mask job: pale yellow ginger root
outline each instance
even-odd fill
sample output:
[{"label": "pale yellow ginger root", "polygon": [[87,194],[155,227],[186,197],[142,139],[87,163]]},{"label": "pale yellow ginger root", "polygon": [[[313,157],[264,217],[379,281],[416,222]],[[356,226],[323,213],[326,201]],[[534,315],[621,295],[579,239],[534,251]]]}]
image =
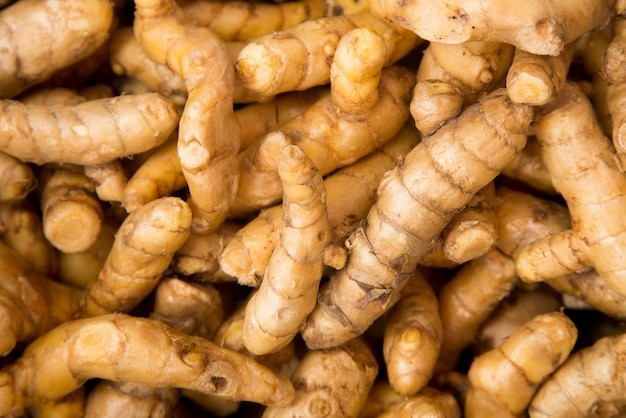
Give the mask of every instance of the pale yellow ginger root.
[{"label": "pale yellow ginger root", "polygon": [[359,414],[357,418],[374,418],[389,409],[392,405],[402,401],[406,398],[395,391],[387,379],[383,377],[378,377],[375,381]]},{"label": "pale yellow ginger root", "polygon": [[348,15],[363,12],[368,10],[369,6],[367,0],[325,0],[326,12],[326,16],[331,17],[331,16]]},{"label": "pale yellow ginger root", "polygon": [[0,151],[7,153],[23,161],[39,164],[50,162],[86,165],[98,165],[107,163],[115,159],[146,151],[160,145],[176,127],[179,119],[174,104],[166,98],[155,93],[142,95],[125,95],[62,106],[48,105],[29,105],[7,99],[1,102],[0,122],[2,126],[0,130]]},{"label": "pale yellow ginger root", "polygon": [[5,244],[18,254],[21,259],[28,265],[31,270],[49,277],[53,277],[58,272],[57,251],[45,237],[40,211],[28,200],[16,200],[14,201],[0,203],[0,236]]},{"label": "pale yellow ginger root", "polygon": [[84,174],[82,167],[67,164],[63,165],[50,164],[45,166],[41,175],[42,180],[40,202],[42,214],[43,231],[49,242],[60,251],[69,253],[83,251],[90,247],[98,237],[103,219],[103,210],[96,194],[93,182]]},{"label": "pale yellow ginger root", "polygon": [[529,416],[533,418],[567,418],[596,416],[609,417],[615,417],[623,415],[626,405],[623,369],[621,364],[626,346],[626,333],[601,338],[592,345],[574,352],[558,370],[540,387],[529,406],[528,411]]},{"label": "pale yellow ginger root", "polygon": [[427,136],[433,133],[448,121],[456,117],[462,110],[464,102],[464,98],[451,82],[435,79],[427,79],[425,80],[418,80],[414,89],[412,99],[410,105],[410,111],[416,127],[422,135]]},{"label": "pale yellow ginger root", "polygon": [[556,311],[562,306],[559,294],[546,286],[542,286],[528,291],[518,287],[514,289],[508,297],[501,302],[497,308],[482,324],[473,341],[474,351],[480,354],[498,347],[527,321],[538,315]]},{"label": "pale yellow ginger root", "polygon": [[181,395],[195,404],[201,407],[203,411],[206,411],[211,414],[214,414],[209,416],[224,417],[235,414],[239,409],[241,402],[237,401],[233,401],[212,395],[190,390],[183,389]]},{"label": "pale yellow ginger root", "polygon": [[180,391],[173,388],[158,388],[148,385],[143,385],[132,382],[117,382],[106,380],[102,380],[89,392],[82,417],[87,418],[114,418],[124,416],[129,416],[159,418],[164,418],[172,416],[173,410],[180,397]]},{"label": "pale yellow ginger root", "polygon": [[[189,276],[194,274],[203,273],[211,275],[220,274],[220,269],[219,260],[224,250],[233,239],[241,228],[241,224],[235,222],[225,221],[215,230],[207,234],[197,234],[192,232],[182,246],[175,254],[170,267],[176,272],[182,275]],[[234,279],[228,281],[235,281],[235,277]]]},{"label": "pale yellow ginger root", "polygon": [[436,374],[454,369],[458,362],[461,352],[471,345],[472,341],[483,322],[489,317],[503,299],[505,299],[514,288],[517,280],[514,261],[494,248],[482,257],[472,260],[457,271],[451,279],[438,291],[439,312],[443,328],[443,336],[440,350],[435,369]]},{"label": "pale yellow ginger root", "polygon": [[191,197],[189,203],[193,212],[195,231],[208,233],[216,228],[225,220],[227,212],[236,196],[239,177],[237,158],[240,146],[241,128],[234,115],[233,106],[233,93],[235,74],[228,51],[223,41],[207,28],[193,26],[186,18],[184,13],[173,0],[161,2],[153,0],[137,1],[134,25],[135,35],[149,57],[158,63],[166,65],[183,79],[189,93],[180,121],[177,145],[180,161]]},{"label": "pale yellow ginger root", "polygon": [[376,16],[391,20],[413,31],[425,40],[453,44],[459,44],[471,41],[492,41],[509,43],[522,50],[535,54],[556,56],[563,50],[564,46],[585,33],[605,26],[612,16],[614,0],[589,0],[573,3],[569,2],[549,1],[528,4],[520,9],[515,9],[512,3],[493,1],[462,0],[444,1],[424,1],[416,0],[408,2],[393,0],[369,0],[370,11]]},{"label": "pale yellow ginger root", "polygon": [[1,313],[0,328],[0,355],[4,356],[10,353],[18,344],[22,345],[30,342],[40,335],[58,325],[73,318],[78,312],[79,291],[56,282],[28,268],[14,251],[3,243],[0,243],[0,309]]},{"label": "pale yellow ginger root", "polygon": [[341,37],[337,45],[330,69],[331,96],[333,102],[337,108],[347,113],[359,113],[367,111],[373,107],[378,100],[378,87],[383,67],[385,63],[385,42],[382,37],[371,29],[366,27],[353,29]]},{"label": "pale yellow ginger root", "polygon": [[37,181],[32,169],[29,165],[6,153],[0,152],[0,202],[4,202],[23,199],[36,187]]},{"label": "pale yellow ginger root", "polygon": [[162,274],[167,268],[174,254],[186,240],[191,230],[191,210],[184,201],[176,197],[164,197],[145,205],[131,214],[126,218],[116,234],[113,246],[97,279],[84,290],[81,301],[82,315],[91,316],[114,312],[128,312],[143,300],[156,286]]},{"label": "pale yellow ginger root", "polygon": [[289,380],[276,374],[243,355],[220,347],[201,337],[190,336],[178,331],[159,321],[122,314],[110,314],[65,322],[31,343],[18,360],[0,372],[0,416],[18,415],[36,399],[45,400],[59,399],[77,389],[89,379],[96,378],[141,383],[159,387],[187,388],[213,394],[233,400],[244,400],[269,405],[287,405],[294,399],[294,388]]},{"label": "pale yellow ginger root", "polygon": [[543,105],[555,99],[566,79],[569,68],[577,49],[576,43],[570,43],[556,56],[537,55],[516,48],[513,61],[506,77],[506,87],[512,101],[537,106]]},{"label": "pale yellow ginger root", "polygon": [[[622,208],[626,203],[626,179],[619,167],[615,153],[596,120],[591,105],[576,84],[568,83],[561,90],[559,99],[539,114],[535,123],[535,132],[542,145],[542,157],[552,177],[554,186],[567,202],[573,228],[536,242],[523,249],[516,257],[517,272],[522,280],[532,282],[570,273],[586,267],[594,267],[609,287],[622,295],[626,294],[623,282],[625,268],[622,254],[626,237],[626,226],[621,215]],[[578,155],[576,159],[563,159],[563,155]]]},{"label": "pale yellow ginger root", "polygon": [[446,258],[458,264],[462,264],[487,253],[493,246],[497,239],[495,207],[495,186],[493,181],[477,192],[463,209],[453,217],[442,233],[443,238],[442,249]]},{"label": "pale yellow ginger root", "polygon": [[81,387],[67,395],[59,399],[51,401],[39,400],[34,400],[32,404],[28,407],[26,409],[27,416],[34,418],[44,418],[48,417],[63,418],[76,418],[85,416],[86,396],[85,388],[81,386]]},{"label": "pale yellow ginger root", "polygon": [[209,284],[189,282],[176,277],[169,277],[160,281],[155,290],[155,302],[150,318],[161,321],[178,330],[190,335],[197,335],[211,340],[222,322],[224,315],[224,310],[220,294],[216,288]]},{"label": "pale yellow ginger root", "polygon": [[194,24],[207,27],[212,30],[223,39],[227,41],[248,41],[273,32],[291,28],[307,20],[313,20],[324,16],[324,0],[302,0],[271,3],[252,3],[244,1],[214,1],[200,0],[181,2],[181,7],[188,16],[193,16]]},{"label": "pale yellow ginger root", "polygon": [[247,303],[244,322],[243,337],[244,344],[249,351],[258,355],[278,351],[291,341],[298,332],[305,319],[315,306],[319,284],[324,271],[324,254],[327,247],[331,242],[331,231],[326,206],[326,193],[322,177],[313,163],[301,149],[294,145],[285,147],[281,152],[278,163],[278,169],[283,187],[283,225],[280,231],[280,238],[270,258],[264,278],[259,288]]},{"label": "pale yellow ginger root", "polygon": [[535,316],[527,322],[498,347],[483,354],[473,360],[468,373],[471,385],[466,397],[464,408],[464,415],[469,418],[490,416],[507,417],[518,417],[525,416],[525,412],[537,389],[550,374],[554,372],[569,356],[577,339],[578,333],[576,326],[567,316],[559,312],[552,312]]},{"label": "pale yellow ginger root", "polygon": [[534,136],[530,136],[525,147],[516,157],[516,158],[503,169],[502,174],[507,177],[521,182],[538,191],[551,195],[556,195],[557,193],[553,186],[551,177],[545,165],[541,156],[541,146]]},{"label": "pale yellow ginger root", "polygon": [[73,105],[85,102],[87,99],[83,96],[75,89],[64,87],[42,87],[38,88],[32,89],[16,97],[17,100],[25,104],[34,105]]},{"label": "pale yellow ginger root", "polygon": [[356,417],[366,401],[368,393],[374,382],[379,368],[371,349],[361,339],[356,338],[337,347],[320,350],[311,350],[306,353],[291,376],[296,392],[294,400],[287,406],[282,407],[270,406],[266,408],[262,418],[295,416],[308,417],[330,416],[340,418]]},{"label": "pale yellow ginger root", "polygon": [[[437,42],[431,42],[425,50],[417,71],[417,81],[437,81],[447,83],[453,87],[462,98],[465,105],[473,104],[483,94],[499,86],[504,79],[511,64],[515,49],[510,45],[499,42],[470,42],[454,45]],[[435,88],[434,93],[439,93]]]},{"label": "pale yellow ginger root", "polygon": [[414,75],[408,70],[398,65],[384,68],[379,86],[379,100],[373,108],[366,112],[355,114],[348,114],[338,109],[332,101],[331,94],[325,96],[309,107],[305,113],[282,126],[279,130],[267,134],[239,155],[239,161],[241,173],[237,198],[231,209],[230,214],[235,217],[241,217],[260,209],[278,203],[282,194],[280,181],[276,168],[278,151],[287,144],[294,143],[304,150],[323,175],[350,164],[373,151],[394,137],[400,130],[409,117],[409,110],[406,103],[414,84]]},{"label": "pale yellow ginger root", "polygon": [[177,152],[177,143],[174,135],[152,153],[134,172],[125,185],[122,193],[121,204],[129,213],[133,212],[147,203],[175,192],[185,187],[186,183],[181,164]]},{"label": "pale yellow ginger root", "polygon": [[120,202],[127,182],[127,178],[125,170],[121,160],[117,159],[105,164],[94,166],[84,166],[84,173],[93,183],[96,194],[101,201],[108,202]]},{"label": "pale yellow ginger root", "polygon": [[151,90],[161,94],[169,98],[177,105],[184,105],[187,98],[187,90],[184,80],[163,64],[159,64],[149,58],[143,50],[140,43],[135,37],[132,27],[125,26],[119,28],[111,34],[110,47],[110,60],[112,70],[118,75],[123,75],[135,78],[141,81],[148,86]]},{"label": "pale yellow ginger root", "polygon": [[120,224],[105,218],[101,226],[99,235],[90,247],[83,251],[72,253],[58,253],[58,261],[57,278],[61,282],[79,289],[84,289],[91,283],[97,279],[98,275],[103,267],[115,240],[115,236]]},{"label": "pale yellow ginger root", "polygon": [[11,98],[31,86],[49,78],[58,70],[68,66],[87,56],[104,44],[108,37],[113,18],[113,8],[110,0],[85,0],[66,2],[28,0],[19,2],[3,10],[0,14],[0,37],[2,44],[0,59],[0,98]]},{"label": "pale yellow ginger root", "polygon": [[453,396],[449,393],[444,392],[431,388],[427,387],[422,391],[415,395],[409,396],[394,404],[384,412],[376,416],[376,418],[409,418],[413,417],[446,418],[461,418],[461,409]]},{"label": "pale yellow ginger root", "polygon": [[237,72],[244,86],[254,91],[267,95],[271,95],[293,90],[302,90],[329,83],[330,79],[330,69],[337,46],[341,38],[350,31],[358,27],[370,29],[384,40],[384,65],[391,65],[410,51],[419,41],[414,34],[393,23],[384,21],[371,15],[368,11],[355,14],[342,16],[327,17],[306,21],[292,28],[266,35],[250,42],[242,49],[236,62]]},{"label": "pale yellow ginger root", "polygon": [[384,177],[378,189],[378,200],[372,207],[362,225],[351,234],[346,243],[350,252],[346,266],[321,287],[317,306],[308,319],[302,334],[308,346],[314,348],[337,345],[362,333],[389,308],[422,257],[432,249],[436,238],[458,210],[464,207],[474,194],[491,182],[524,145],[533,113],[528,106],[512,104],[503,90],[497,90],[475,105],[469,107],[458,117],[421,142],[405,157],[401,163]]},{"label": "pale yellow ginger root", "polygon": [[437,299],[432,288],[420,271],[416,270],[402,290],[400,298],[384,317],[384,327],[383,352],[388,379],[395,392],[401,395],[414,395],[427,385],[432,377],[443,335],[443,326],[440,319]]}]

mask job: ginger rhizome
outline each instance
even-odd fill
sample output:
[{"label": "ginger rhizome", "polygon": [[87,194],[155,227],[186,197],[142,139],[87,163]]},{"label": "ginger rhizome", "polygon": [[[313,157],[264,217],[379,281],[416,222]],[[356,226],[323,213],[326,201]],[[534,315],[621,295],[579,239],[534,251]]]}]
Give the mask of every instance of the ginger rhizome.
[{"label": "ginger rhizome", "polygon": [[160,3],[152,0],[136,1],[136,13],[134,23],[134,33],[148,56],[156,62],[167,66],[184,80],[189,94],[180,120],[177,144],[178,154],[190,195],[189,203],[193,212],[194,221],[193,229],[200,232],[210,232],[225,220],[226,213],[235,199],[239,177],[237,161],[241,137],[241,128],[234,115],[233,96],[235,73],[228,51],[223,41],[209,29],[192,25],[178,6],[173,0]]},{"label": "ginger rhizome", "polygon": [[613,15],[613,0],[588,0],[575,3],[554,1],[528,4],[519,10],[511,11],[511,5],[495,1],[460,0],[448,1],[437,0],[427,1],[369,0],[370,12],[376,16],[390,20],[414,32],[425,40],[450,44],[459,44],[470,41],[491,41],[509,43],[524,51],[540,55],[558,55],[566,45],[587,32],[602,28],[608,24]]},{"label": "ginger rhizome", "polygon": [[278,163],[278,169],[283,187],[283,224],[279,232],[279,241],[270,258],[264,278],[259,288],[247,303],[244,325],[243,341],[247,349],[254,354],[266,354],[283,348],[298,332],[303,322],[315,306],[319,285],[324,269],[324,254],[331,241],[331,231],[326,206],[326,192],[321,174],[304,152],[295,145],[283,147]]},{"label": "ginger rhizome", "polygon": [[36,179],[33,170],[29,165],[14,157],[0,151],[0,202],[24,199],[36,186]]},{"label": "ginger rhizome", "polygon": [[387,173],[378,189],[378,199],[369,212],[365,222],[351,234],[347,241],[349,256],[345,267],[334,275],[321,289],[318,305],[309,317],[302,333],[307,344],[313,348],[337,345],[362,333],[389,308],[423,256],[431,250],[436,238],[458,210],[466,205],[475,193],[494,179],[500,171],[524,146],[533,111],[528,106],[511,103],[503,90],[498,90],[476,104],[469,107],[458,117],[418,144],[397,167]]},{"label": "ginger rhizome", "polygon": [[89,379],[96,378],[143,383],[159,387],[187,388],[213,394],[233,400],[246,400],[269,405],[286,405],[294,399],[294,388],[289,380],[274,373],[265,367],[238,353],[218,346],[206,339],[187,335],[172,328],[159,321],[122,314],[111,314],[65,322],[31,343],[18,360],[0,371],[0,416],[19,415],[36,399],[45,400],[56,400],[77,389]]},{"label": "ginger rhizome", "polygon": [[540,384],[567,359],[577,339],[578,333],[576,326],[567,316],[559,312],[554,312],[534,316],[499,346],[474,359],[468,373],[471,385],[466,397],[465,406],[465,416],[469,418],[489,416],[508,417],[522,416]]}]

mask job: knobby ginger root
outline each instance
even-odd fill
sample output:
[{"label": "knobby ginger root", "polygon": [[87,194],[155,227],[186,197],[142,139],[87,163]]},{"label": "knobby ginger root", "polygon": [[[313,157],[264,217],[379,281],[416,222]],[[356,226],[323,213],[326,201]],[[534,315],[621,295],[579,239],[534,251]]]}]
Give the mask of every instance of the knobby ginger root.
[{"label": "knobby ginger root", "polygon": [[109,35],[108,31],[113,19],[113,8],[110,0],[85,0],[66,2],[29,0],[18,2],[0,12],[0,38],[2,42],[0,61],[0,97],[5,98],[13,97],[27,88],[52,76],[55,72],[84,58],[104,44]]},{"label": "knobby ginger root", "polygon": [[162,2],[151,0],[136,1],[136,11],[134,23],[135,34],[148,56],[156,62],[167,66],[184,80],[189,94],[180,120],[177,147],[180,161],[191,197],[189,203],[193,212],[193,227],[195,231],[208,233],[216,228],[225,220],[227,212],[236,196],[239,177],[237,161],[241,137],[241,128],[234,115],[233,96],[235,73],[228,51],[223,41],[207,28],[193,26],[183,12],[173,0]]},{"label": "knobby ginger root", "polygon": [[191,211],[188,205],[179,198],[170,196],[159,199],[145,205],[128,216],[118,230],[113,246],[97,279],[86,288],[81,299],[82,315],[91,316],[115,312],[128,312],[143,300],[156,286],[162,274],[167,268],[174,254],[182,245],[189,235],[191,227]]},{"label": "knobby ginger root", "polygon": [[322,177],[313,163],[301,149],[293,145],[283,147],[278,163],[278,169],[283,187],[283,225],[280,231],[280,239],[270,258],[264,278],[259,288],[247,303],[244,324],[243,340],[247,349],[254,354],[265,354],[282,349],[298,332],[305,319],[315,306],[319,285],[324,269],[324,254],[331,241],[331,232],[326,205],[326,193]]},{"label": "knobby ginger root", "polygon": [[494,179],[500,171],[524,146],[528,129],[532,118],[532,111],[528,106],[511,103],[503,90],[497,90],[475,105],[469,107],[458,117],[418,144],[397,167],[386,174],[378,189],[378,201],[372,206],[364,223],[352,233],[346,242],[350,253],[345,267],[331,278],[321,289],[318,305],[309,317],[301,335],[312,349],[336,345],[364,332],[376,318],[380,317],[390,306],[390,301],[394,300],[422,257],[432,249],[435,239],[457,211],[466,205],[474,194]]},{"label": "knobby ginger root", "polygon": [[29,165],[10,155],[0,152],[0,202],[24,199],[36,186],[37,182],[32,169]]},{"label": "knobby ginger root", "polygon": [[443,326],[440,319],[437,299],[432,287],[417,269],[401,292],[401,297],[387,313],[384,318],[384,328],[383,353],[389,381],[395,392],[401,395],[413,395],[420,391],[431,379],[443,336]]},{"label": "knobby ginger root", "polygon": [[122,163],[119,158],[108,163],[96,166],[84,166],[84,173],[93,183],[96,194],[101,201],[108,202],[121,202],[125,187],[127,183],[127,177]]},{"label": "knobby ginger root", "polygon": [[602,338],[592,345],[574,352],[558,370],[540,387],[528,408],[528,413],[531,418],[566,418],[595,416],[618,416],[623,414],[626,405],[623,368],[621,364],[626,346],[626,333]]},{"label": "knobby ginger root", "polygon": [[536,316],[529,320],[498,347],[474,359],[468,373],[471,385],[466,397],[465,406],[465,416],[469,418],[489,416],[508,417],[518,417],[523,415],[536,390],[547,377],[567,359],[577,339],[578,333],[576,326],[567,316],[559,312],[553,312]]},{"label": "knobby ginger root", "polygon": [[48,162],[67,163],[81,165],[98,165],[107,163],[115,159],[146,151],[163,143],[177,125],[179,119],[174,104],[166,98],[155,93],[141,95],[126,95],[88,101],[73,105],[58,106],[52,105],[30,105],[12,100],[4,100],[0,102],[2,109],[0,113],[0,150],[23,161],[41,164]]},{"label": "knobby ginger root", "polygon": [[201,337],[190,336],[176,330],[159,321],[122,314],[110,314],[65,322],[31,343],[20,358],[0,372],[0,416],[19,415],[36,399],[47,400],[59,399],[77,389],[89,379],[95,378],[142,383],[159,387],[187,388],[213,394],[233,400],[246,400],[267,405],[287,405],[294,399],[294,388],[289,380],[274,373],[250,359],[233,351],[222,348]]},{"label": "knobby ginger root", "polygon": [[174,407],[180,398],[180,391],[174,388],[158,388],[148,385],[143,385],[132,382],[117,382],[106,380],[102,380],[90,391],[83,411],[80,416],[86,418],[114,418],[126,415],[139,417],[164,418],[172,415]]},{"label": "knobby ginger root", "polygon": [[367,10],[360,13],[343,16],[327,17],[303,22],[295,27],[263,36],[247,44],[241,51],[236,62],[237,72],[244,86],[254,91],[267,95],[271,95],[293,90],[304,90],[312,87],[329,83],[331,62],[341,37],[353,29],[360,27],[369,28],[385,41],[385,65],[391,65],[410,51],[418,42],[417,36],[393,23],[384,21],[371,15]]},{"label": "knobby ginger root", "polygon": [[432,79],[428,80],[418,80],[414,89],[410,106],[410,111],[416,127],[422,135],[427,136],[433,133],[448,121],[456,117],[462,111],[464,99],[457,89],[451,83],[441,80]]},{"label": "knobby ginger root", "polygon": [[413,417],[446,418],[461,418],[461,410],[458,403],[450,393],[443,392],[432,388],[427,387],[422,391],[415,395],[409,396],[393,404],[384,412],[376,416],[376,418],[409,418]]},{"label": "knobby ginger root", "polygon": [[356,338],[337,347],[321,350],[311,350],[306,353],[291,376],[296,392],[294,400],[287,406],[280,407],[270,406],[264,411],[263,418],[274,418],[290,416],[314,417],[323,416],[342,418],[355,417],[362,408],[378,372],[378,365],[372,351],[362,339]]},{"label": "knobby ginger root", "polygon": [[511,4],[494,1],[463,0],[443,1],[425,1],[415,0],[407,2],[395,0],[369,0],[371,14],[393,21],[417,34],[425,40],[450,44],[459,44],[470,41],[492,41],[509,43],[525,51],[540,55],[558,55],[563,49],[565,45],[587,32],[604,27],[612,17],[614,0],[588,0],[576,3],[555,1],[527,4],[522,9],[512,12]]}]

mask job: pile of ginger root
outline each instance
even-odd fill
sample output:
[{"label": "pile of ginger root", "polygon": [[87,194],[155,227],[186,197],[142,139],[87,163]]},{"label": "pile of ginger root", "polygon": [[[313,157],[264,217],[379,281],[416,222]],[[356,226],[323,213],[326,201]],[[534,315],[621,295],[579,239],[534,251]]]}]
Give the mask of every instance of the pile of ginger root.
[{"label": "pile of ginger root", "polygon": [[0,0],[0,417],[309,417],[314,418],[469,417],[617,417],[626,415],[626,113],[626,0],[534,1],[517,8],[495,0],[227,0]]}]

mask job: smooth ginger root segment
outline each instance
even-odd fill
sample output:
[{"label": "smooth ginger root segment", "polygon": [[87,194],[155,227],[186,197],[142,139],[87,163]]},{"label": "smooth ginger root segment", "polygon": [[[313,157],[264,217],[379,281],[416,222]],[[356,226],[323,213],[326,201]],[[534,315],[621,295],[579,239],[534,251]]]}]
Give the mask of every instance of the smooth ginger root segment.
[{"label": "smooth ginger root segment", "polygon": [[466,205],[474,194],[491,182],[524,145],[532,116],[531,107],[511,103],[503,90],[497,90],[475,105],[468,107],[461,115],[415,146],[397,167],[387,173],[378,188],[378,199],[369,212],[365,222],[351,234],[346,243],[349,251],[346,266],[334,275],[321,288],[317,306],[308,319],[302,334],[308,346],[314,348],[336,345],[362,333],[389,308],[416,267],[419,260],[431,250],[437,237],[457,211]]},{"label": "smooth ginger root segment", "polygon": [[30,105],[11,100],[0,101],[0,150],[23,161],[39,164],[51,162],[84,165],[97,165],[104,164],[116,159],[149,150],[163,143],[177,126],[179,118],[175,106],[171,101],[156,93],[148,93],[139,95],[126,95],[87,101],[73,105]]},{"label": "smooth ginger root segment", "polygon": [[36,187],[37,181],[32,169],[29,165],[6,153],[0,152],[0,202],[4,202],[12,200],[19,200],[24,198]]},{"label": "smooth ginger root segment", "polygon": [[69,66],[94,52],[107,40],[113,19],[113,11],[112,2],[108,0],[83,0],[67,2],[28,0],[18,2],[2,10],[0,14],[0,38],[2,42],[0,58],[0,97],[5,98],[13,97],[27,88],[51,77],[56,71]]},{"label": "smooth ginger root segment", "polygon": [[280,231],[280,239],[272,254],[263,280],[258,290],[247,303],[244,325],[243,341],[249,351],[255,354],[266,354],[281,349],[296,335],[307,316],[315,306],[319,285],[324,269],[324,253],[331,240],[331,233],[326,206],[326,192],[321,174],[304,152],[295,145],[284,147],[279,158],[278,168],[283,186],[283,225]]},{"label": "smooth ginger root segment", "polygon": [[457,89],[451,83],[441,80],[431,79],[429,80],[418,80],[414,89],[412,99],[410,105],[410,111],[416,127],[422,135],[427,136],[433,133],[448,121],[459,115],[463,107],[464,99]]},{"label": "smooth ginger root segment", "polygon": [[471,41],[491,41],[509,43],[524,51],[540,55],[558,55],[563,49],[565,45],[587,32],[604,27],[613,15],[613,0],[587,0],[574,3],[553,0],[528,4],[517,11],[511,3],[496,1],[460,0],[446,1],[441,0],[429,1],[414,0],[407,2],[395,0],[369,0],[370,12],[376,16],[390,20],[414,32],[425,40],[450,44],[459,44]]},{"label": "smooth ginger root segment", "polygon": [[327,17],[306,21],[292,28],[266,35],[247,44],[241,51],[235,64],[239,76],[244,86],[254,91],[267,95],[271,95],[293,90],[304,90],[314,86],[327,84],[330,80],[330,67],[340,39],[351,30],[361,27],[370,29],[384,40],[385,67],[391,65],[411,50],[418,42],[417,37],[412,33],[391,22],[386,22],[371,15],[368,11],[350,15]]},{"label": "smooth ginger root segment", "polygon": [[438,303],[433,289],[420,272],[416,270],[412,277],[408,279],[408,283],[402,290],[400,299],[387,313],[384,318],[383,354],[389,381],[395,392],[401,395],[413,395],[420,391],[430,381],[438,355],[443,335],[443,327],[439,316]]},{"label": "smooth ginger root segment", "polygon": [[189,235],[191,228],[191,210],[184,201],[176,197],[164,197],[145,205],[128,216],[117,231],[113,246],[97,279],[86,288],[81,299],[82,312],[85,317],[115,312],[128,312],[143,300],[156,286],[162,274],[169,265],[174,254],[182,245]]},{"label": "smooth ginger root segment", "polygon": [[294,399],[294,388],[290,381],[240,354],[220,347],[203,338],[186,335],[159,321],[122,314],[110,314],[66,322],[32,342],[20,358],[0,372],[0,416],[19,415],[36,399],[45,400],[59,399],[77,389],[89,379],[96,378],[140,383],[161,387],[188,388],[234,400],[246,400],[267,405],[287,405]]},{"label": "smooth ginger root segment", "polygon": [[103,212],[101,204],[96,195],[94,184],[84,173],[82,167],[69,165],[47,165],[43,168],[42,179],[42,188],[40,201],[42,213],[43,230],[46,237],[54,246],[62,252],[70,253],[84,251],[94,243],[99,235],[103,218]]},{"label": "smooth ginger root segment", "polygon": [[441,418],[461,418],[461,409],[457,401],[452,394],[428,387],[425,387],[420,393],[406,397],[393,404],[381,414],[374,416],[377,418],[405,418],[418,417]]},{"label": "smooth ginger root segment", "polygon": [[[573,228],[529,245],[517,254],[516,263],[518,274],[522,280],[531,282],[543,280],[580,270],[585,267],[593,267],[612,289],[621,294],[626,294],[624,279],[626,272],[623,253],[626,246],[626,222],[621,214],[626,206],[626,179],[618,164],[615,153],[596,120],[590,102],[575,83],[567,83],[561,90],[558,100],[545,108],[537,117],[535,124],[535,133],[542,146],[542,156],[551,176],[555,187],[567,202]],[[563,159],[563,155],[577,155],[575,159]]]},{"label": "smooth ginger root segment", "polygon": [[101,201],[108,202],[121,202],[127,180],[126,172],[120,158],[107,163],[95,166],[84,166],[84,174],[93,182],[96,194]]},{"label": "smooth ginger root segment", "polygon": [[237,159],[241,138],[241,128],[234,115],[233,98],[235,72],[225,43],[209,29],[195,26],[187,19],[183,10],[172,0],[161,2],[150,0],[136,1],[134,28],[135,35],[150,58],[158,63],[166,65],[183,79],[189,93],[180,121],[177,145],[179,158],[191,197],[189,201],[194,216],[193,231],[207,233],[215,229],[225,220],[227,212],[236,197],[239,174]]},{"label": "smooth ginger root segment", "polygon": [[534,136],[530,136],[524,149],[517,155],[515,159],[504,168],[502,172],[503,176],[519,181],[538,191],[551,195],[557,194],[552,183],[552,180],[541,156],[541,146]]},{"label": "smooth ginger root segment", "polygon": [[180,390],[173,388],[158,388],[148,385],[138,384],[134,382],[117,382],[106,380],[102,380],[91,389],[85,403],[83,418],[114,418],[126,415],[132,416],[157,417],[164,417],[171,416],[175,405],[180,400]]},{"label": "smooth ginger root segment", "polygon": [[296,392],[294,400],[287,406],[282,407],[270,406],[264,411],[263,418],[276,418],[290,416],[315,417],[324,416],[341,418],[356,417],[366,401],[368,393],[374,383],[379,368],[372,351],[365,342],[357,338],[337,347],[321,350],[311,350],[306,353],[291,376]]},{"label": "smooth ginger root segment", "polygon": [[593,345],[581,349],[573,353],[565,362],[538,390],[528,408],[528,415],[533,418],[564,418],[598,416],[605,416],[609,417],[622,415],[626,404],[624,394],[626,390],[623,375],[622,361],[626,348],[626,334],[619,334],[598,339]]}]

